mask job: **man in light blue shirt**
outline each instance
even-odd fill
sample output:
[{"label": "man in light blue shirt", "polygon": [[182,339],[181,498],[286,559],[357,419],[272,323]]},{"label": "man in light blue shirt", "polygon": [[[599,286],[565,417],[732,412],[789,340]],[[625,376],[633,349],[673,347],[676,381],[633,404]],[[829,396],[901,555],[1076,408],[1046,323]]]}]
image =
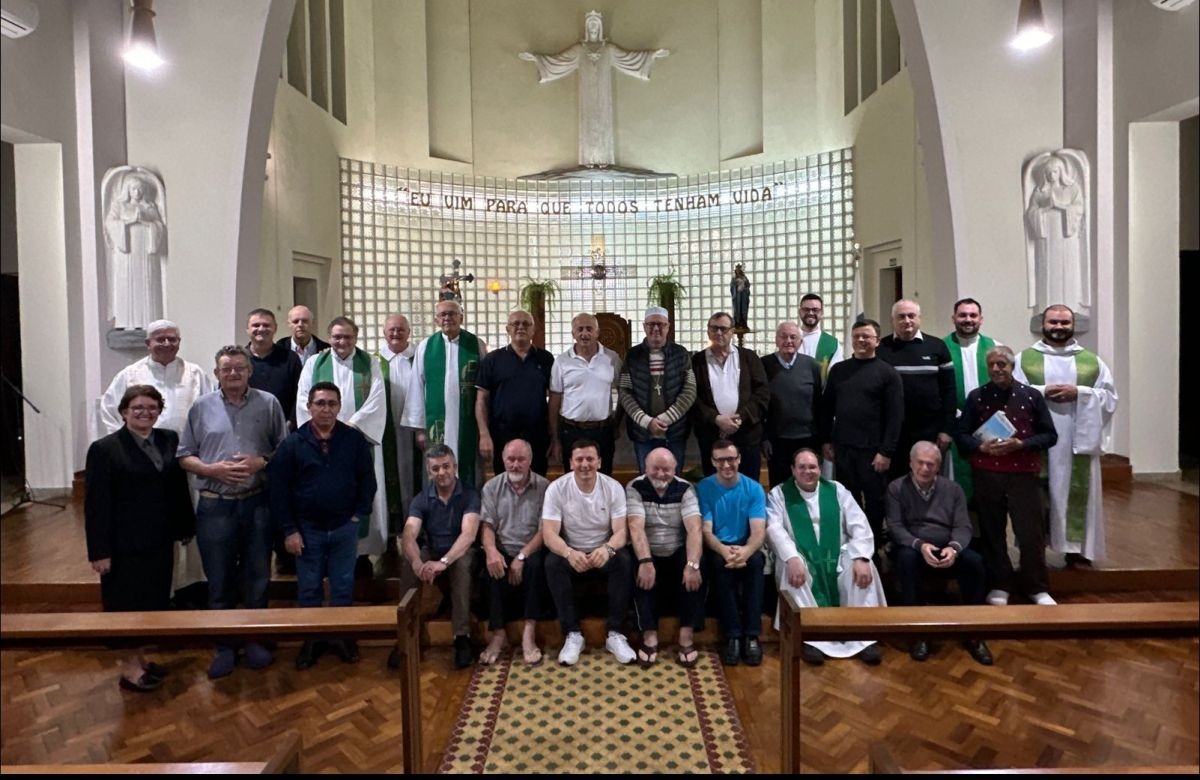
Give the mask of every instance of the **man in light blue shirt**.
[{"label": "man in light blue shirt", "polygon": [[762,549],[766,536],[765,492],[757,481],[739,473],[740,455],[737,446],[726,438],[713,443],[711,458],[717,472],[703,480],[697,486],[709,572],[709,581],[713,584],[719,621],[726,643],[722,653],[723,663],[732,666],[743,660],[750,666],[761,664],[762,652],[759,642],[764,584],[764,554]]}]

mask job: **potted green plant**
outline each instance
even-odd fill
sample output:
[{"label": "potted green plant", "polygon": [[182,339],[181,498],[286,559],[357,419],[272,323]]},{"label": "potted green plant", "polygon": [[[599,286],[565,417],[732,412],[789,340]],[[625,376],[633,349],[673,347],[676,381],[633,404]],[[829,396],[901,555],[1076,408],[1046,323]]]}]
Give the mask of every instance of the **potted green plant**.
[{"label": "potted green plant", "polygon": [[521,307],[532,315],[536,324],[536,328],[533,340],[534,345],[543,349],[545,345],[546,321],[546,315],[559,290],[558,284],[552,280],[535,280],[526,276],[526,281],[520,290],[519,297]]},{"label": "potted green plant", "polygon": [[668,313],[669,325],[668,339],[674,341],[674,327],[676,302],[686,297],[687,291],[681,281],[675,277],[674,271],[669,272],[652,277],[648,287],[648,303],[652,306],[660,306],[666,309]]}]

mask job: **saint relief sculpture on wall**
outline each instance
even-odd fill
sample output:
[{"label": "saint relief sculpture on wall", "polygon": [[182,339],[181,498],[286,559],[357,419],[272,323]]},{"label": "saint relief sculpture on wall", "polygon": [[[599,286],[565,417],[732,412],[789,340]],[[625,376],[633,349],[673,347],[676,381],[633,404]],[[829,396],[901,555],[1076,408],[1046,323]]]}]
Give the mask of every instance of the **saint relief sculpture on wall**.
[{"label": "saint relief sculpture on wall", "polygon": [[1091,303],[1090,198],[1090,167],[1085,153],[1079,150],[1062,149],[1038,155],[1026,162],[1023,172],[1028,290],[1028,305],[1036,313],[1053,304],[1066,304],[1079,314],[1089,314]]},{"label": "saint relief sculpture on wall", "polygon": [[165,264],[167,256],[167,237],[164,187],[160,178],[150,170],[140,167],[122,166],[108,171],[102,182],[105,244],[107,248],[108,314],[116,330],[143,330],[149,323],[165,316]]}]

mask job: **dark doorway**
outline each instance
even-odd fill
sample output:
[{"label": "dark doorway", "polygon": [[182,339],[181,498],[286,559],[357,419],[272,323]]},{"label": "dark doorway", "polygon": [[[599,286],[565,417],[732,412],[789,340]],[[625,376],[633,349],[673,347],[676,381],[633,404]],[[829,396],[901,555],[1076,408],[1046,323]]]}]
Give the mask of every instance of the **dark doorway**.
[{"label": "dark doorway", "polygon": [[5,507],[16,496],[23,494],[24,476],[24,449],[22,437],[24,411],[22,402],[14,389],[22,386],[21,355],[15,198],[14,146],[3,142],[0,146],[0,332],[3,336],[0,340],[0,482]]}]

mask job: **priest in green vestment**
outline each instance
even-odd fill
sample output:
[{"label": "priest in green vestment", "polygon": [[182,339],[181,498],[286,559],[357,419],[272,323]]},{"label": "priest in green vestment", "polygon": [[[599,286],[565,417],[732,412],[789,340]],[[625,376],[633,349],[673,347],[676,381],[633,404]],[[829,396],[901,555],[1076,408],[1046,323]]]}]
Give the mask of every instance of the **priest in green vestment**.
[{"label": "priest in green vestment", "polygon": [[[776,560],[775,571],[779,591],[790,593],[800,607],[886,607],[886,599],[877,570],[871,560],[874,550],[874,537],[865,515],[850,493],[839,483],[821,478],[820,462],[813,450],[801,449],[793,457],[792,478],[770,490],[767,503],[767,536]],[[848,641],[844,642],[805,642],[802,656],[807,663],[820,664],[825,657],[846,658],[857,655],[870,666],[880,662],[880,653],[874,641]]]},{"label": "priest in green vestment", "polygon": [[455,453],[459,477],[464,484],[477,488],[482,484],[483,471],[478,456],[478,428],[475,418],[476,383],[480,362],[488,350],[484,341],[463,328],[463,310],[456,300],[441,300],[435,306],[435,324],[439,330],[419,344],[413,363],[402,421],[403,425],[416,430],[415,438],[418,446],[425,449],[435,444],[446,444]]},{"label": "priest in green vestment", "polygon": [[[944,338],[953,363],[956,394],[957,416],[961,416],[968,394],[989,380],[985,354],[993,347],[999,345],[997,341],[980,333],[983,319],[981,303],[972,298],[962,298],[954,304],[952,320],[955,330]],[[972,498],[973,490],[971,465],[959,452],[956,444],[950,446],[950,456],[946,461],[949,470],[947,474],[961,486],[968,501]]]},{"label": "priest in green vestment", "polygon": [[[377,485],[385,485],[384,462],[382,444],[387,421],[387,409],[383,379],[378,360],[357,346],[358,327],[350,318],[336,317],[329,325],[330,346],[305,362],[298,385],[296,417],[298,427],[309,421],[308,399],[310,388],[319,381],[330,381],[337,385],[341,393],[341,407],[337,419],[363,432],[371,445]],[[360,518],[358,552],[360,556],[382,554],[386,547],[388,517],[385,491],[379,488],[374,495],[371,518]]]}]

